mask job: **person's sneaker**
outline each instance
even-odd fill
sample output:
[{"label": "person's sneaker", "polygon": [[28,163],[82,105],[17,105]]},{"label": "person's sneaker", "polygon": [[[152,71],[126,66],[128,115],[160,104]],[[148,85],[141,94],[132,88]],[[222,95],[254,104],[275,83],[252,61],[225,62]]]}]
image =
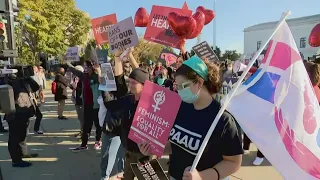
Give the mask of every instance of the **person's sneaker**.
[{"label": "person's sneaker", "polygon": [[101,142],[96,142],[93,148],[95,150],[101,150]]},{"label": "person's sneaker", "polygon": [[58,119],[61,120],[67,120],[68,118],[64,116],[58,116]]},{"label": "person's sneaker", "polygon": [[20,168],[28,167],[32,166],[32,163],[24,161],[23,161],[16,163],[12,163],[12,167],[22,167]]},{"label": "person's sneaker", "polygon": [[78,132],[80,133],[75,134],[75,137],[79,138],[80,137],[81,139],[82,132]]},{"label": "person's sneaker", "polygon": [[253,161],[253,165],[257,166],[261,165],[264,160],[264,158],[256,157],[257,158]]},{"label": "person's sneaker", "polygon": [[37,130],[39,131],[35,131],[34,134],[37,135],[42,135],[43,133],[43,131]]},{"label": "person's sneaker", "polygon": [[248,150],[244,150],[244,154],[249,154],[251,152]]},{"label": "person's sneaker", "polygon": [[[5,129],[0,129],[0,133],[7,133],[9,131]],[[0,121],[0,123],[1,123],[1,122]]]},{"label": "person's sneaker", "polygon": [[36,153],[31,153],[33,154],[26,154],[21,157],[23,158],[34,158],[40,156]]},{"label": "person's sneaker", "polygon": [[86,150],[88,150],[88,147],[86,146],[80,146],[71,150],[74,152],[78,152]]}]

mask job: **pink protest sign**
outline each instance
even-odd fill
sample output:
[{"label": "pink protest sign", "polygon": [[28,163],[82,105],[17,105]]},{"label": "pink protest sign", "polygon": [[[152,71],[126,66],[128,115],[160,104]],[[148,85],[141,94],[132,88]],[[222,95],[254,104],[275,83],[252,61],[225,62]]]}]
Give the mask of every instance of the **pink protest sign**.
[{"label": "pink protest sign", "polygon": [[170,131],[173,125],[179,109],[180,108],[181,100],[178,94],[174,92],[148,81],[147,81],[144,86],[135,114],[128,137],[135,142],[139,144],[140,143],[148,141],[151,143],[151,153],[159,157],[163,155],[164,149],[169,137]]}]

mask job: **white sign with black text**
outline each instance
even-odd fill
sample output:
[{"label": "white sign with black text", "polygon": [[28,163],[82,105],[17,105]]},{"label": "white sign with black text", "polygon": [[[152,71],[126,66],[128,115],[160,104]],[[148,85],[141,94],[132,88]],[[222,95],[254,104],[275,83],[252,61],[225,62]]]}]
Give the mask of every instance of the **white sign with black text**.
[{"label": "white sign with black text", "polygon": [[99,90],[104,91],[116,91],[117,89],[115,81],[115,79],[112,67],[110,63],[105,63],[101,64],[101,76],[102,80],[100,84],[99,85]]},{"label": "white sign with black text", "polygon": [[73,47],[70,47],[68,48],[65,56],[65,60],[68,62],[71,62],[80,61],[79,52],[79,50],[77,46]]},{"label": "white sign with black text", "polygon": [[130,17],[114,25],[108,29],[108,36],[110,47],[110,52],[112,53],[116,51],[117,49],[124,50],[128,48],[133,47],[138,44],[138,37],[133,21],[132,17]]}]

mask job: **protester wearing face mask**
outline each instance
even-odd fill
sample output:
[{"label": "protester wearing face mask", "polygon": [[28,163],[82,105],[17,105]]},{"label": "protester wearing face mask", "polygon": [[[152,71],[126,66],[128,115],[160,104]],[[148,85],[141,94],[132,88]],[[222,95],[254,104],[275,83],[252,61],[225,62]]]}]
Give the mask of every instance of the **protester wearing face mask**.
[{"label": "protester wearing face mask", "polygon": [[[169,167],[169,173],[172,180],[195,180],[193,179],[214,180],[225,179],[229,176],[237,171],[241,166],[243,150],[241,137],[237,129],[234,117],[226,111],[222,115],[200,160],[196,170],[189,172],[189,170],[212,123],[221,107],[219,103],[212,98],[212,95],[220,91],[220,76],[219,69],[216,65],[205,62],[193,55],[189,60],[185,61],[181,67],[176,72],[175,77],[178,93],[183,101],[181,105],[169,138],[171,146],[166,148],[171,149],[171,161]],[[150,143],[139,144],[140,151],[145,155],[150,155]]]},{"label": "protester wearing face mask", "polygon": [[155,78],[155,83],[161,86],[169,89],[173,91],[173,81],[171,80],[170,79],[168,75],[168,70],[164,68],[161,71],[161,72],[158,77]]}]

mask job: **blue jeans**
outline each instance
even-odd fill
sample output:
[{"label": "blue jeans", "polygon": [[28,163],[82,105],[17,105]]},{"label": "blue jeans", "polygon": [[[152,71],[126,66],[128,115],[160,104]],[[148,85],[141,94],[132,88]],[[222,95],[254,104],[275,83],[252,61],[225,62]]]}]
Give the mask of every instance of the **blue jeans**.
[{"label": "blue jeans", "polygon": [[124,168],[124,158],[125,152],[123,146],[121,145],[121,141],[119,136],[106,135],[105,133],[102,133],[102,144],[101,155],[102,155],[100,167],[101,169],[101,174],[102,180],[107,180],[108,178],[116,175],[123,172]]}]

